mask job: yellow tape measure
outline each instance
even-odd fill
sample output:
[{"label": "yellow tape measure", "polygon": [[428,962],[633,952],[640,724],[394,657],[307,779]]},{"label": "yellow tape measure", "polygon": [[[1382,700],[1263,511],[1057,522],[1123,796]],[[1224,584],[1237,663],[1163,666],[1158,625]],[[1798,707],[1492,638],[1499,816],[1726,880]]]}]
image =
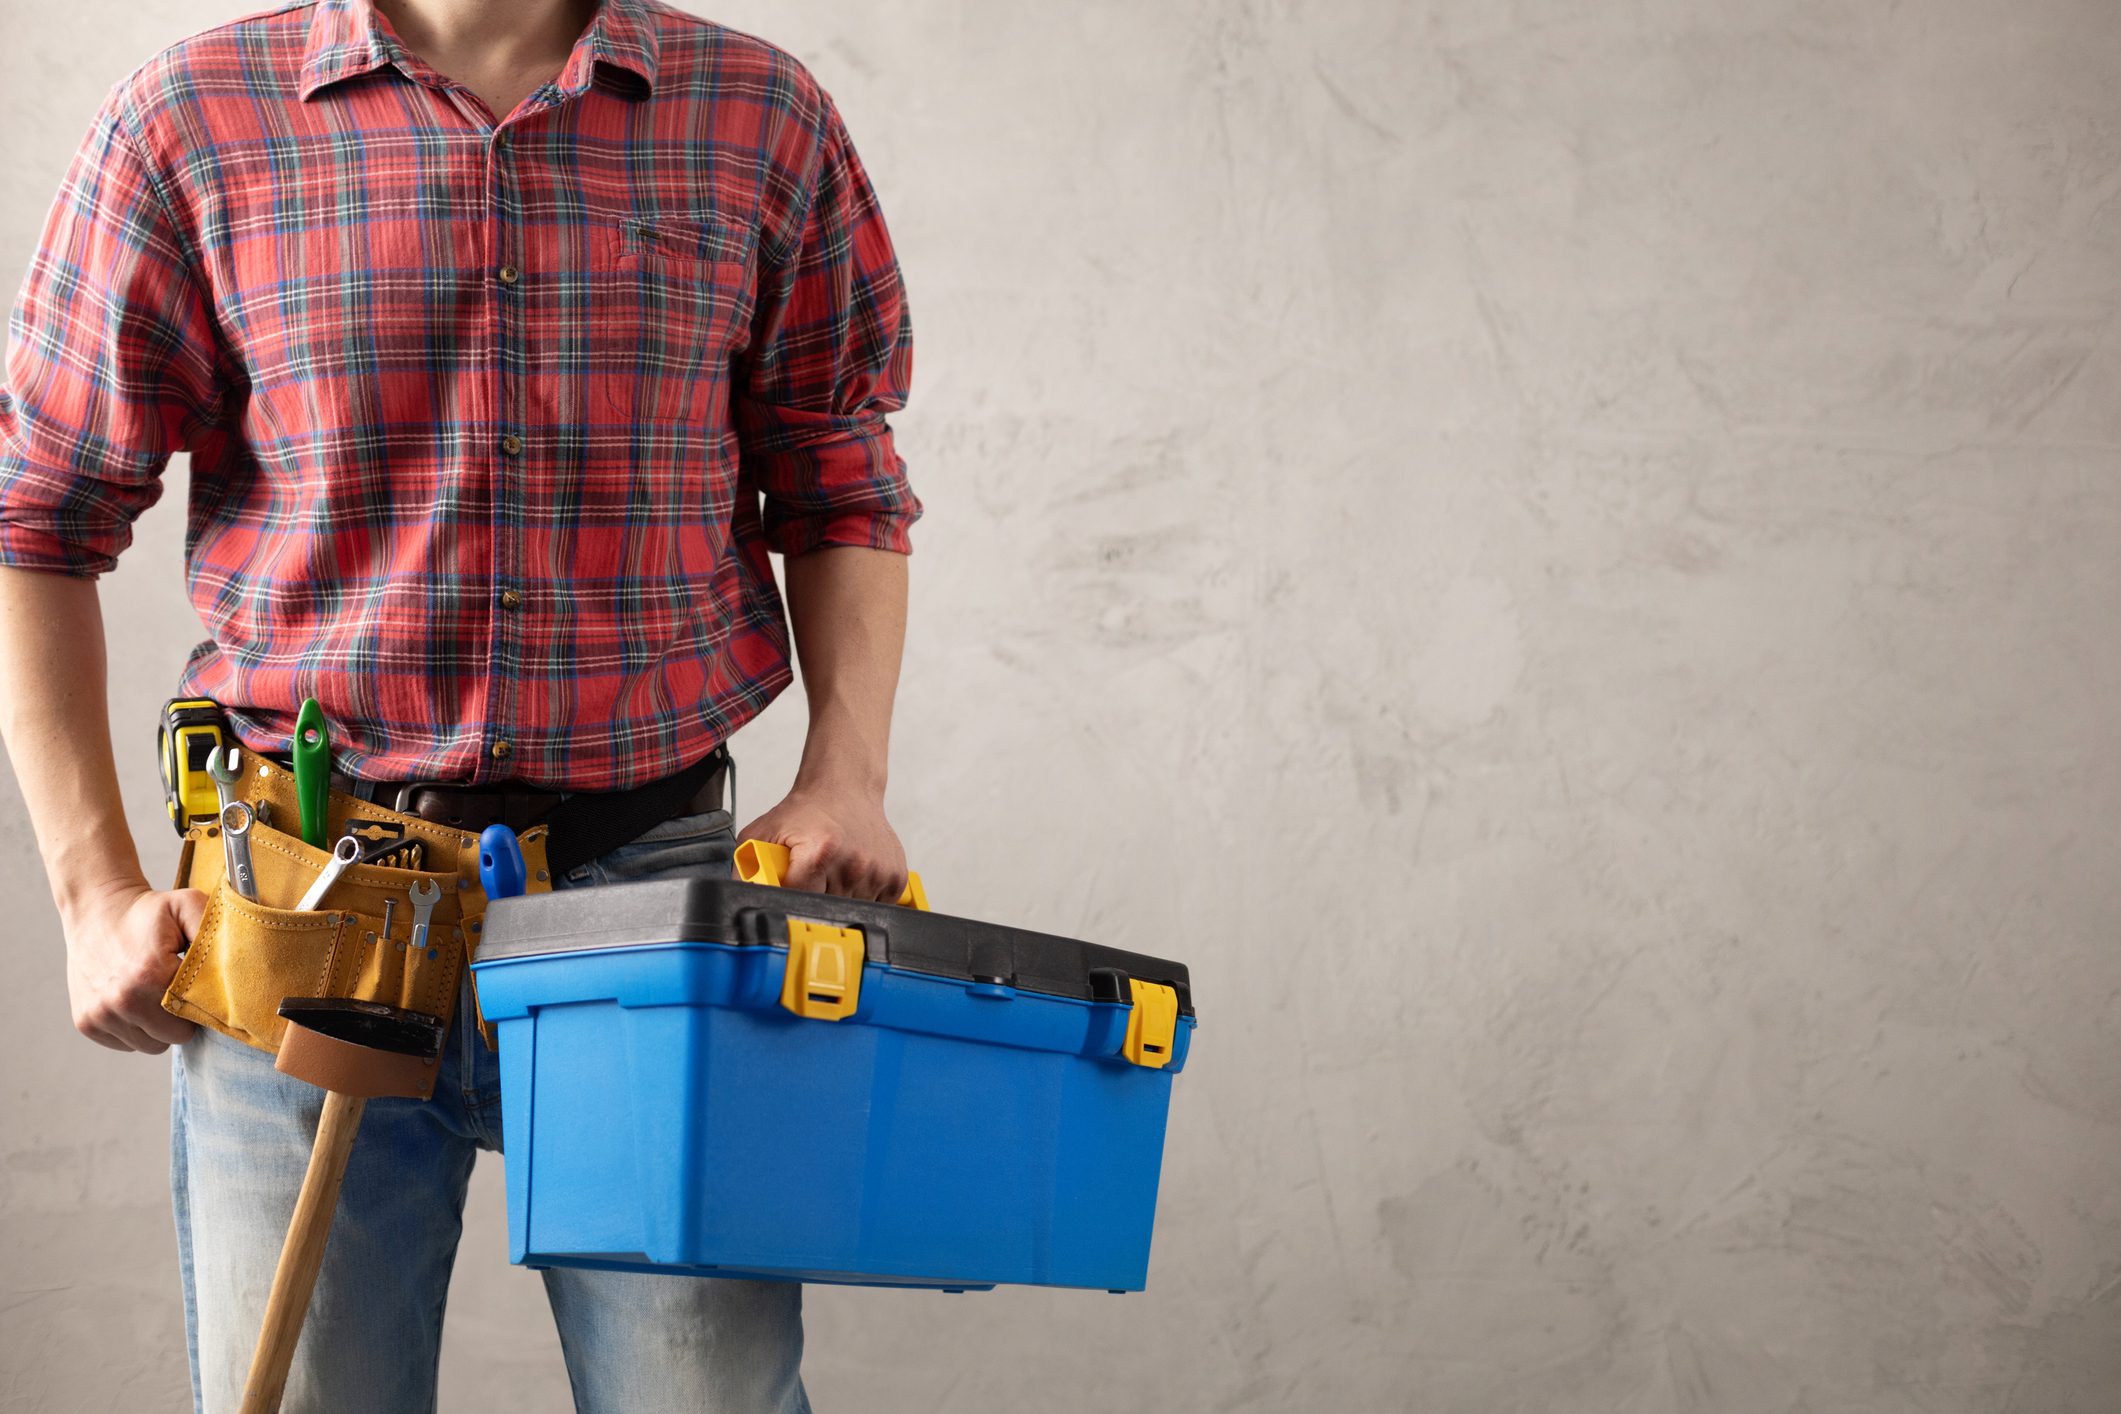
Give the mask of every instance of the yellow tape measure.
[{"label": "yellow tape measure", "polygon": [[166,811],[180,836],[197,820],[214,817],[220,811],[218,791],[206,768],[213,753],[234,742],[221,706],[209,698],[178,699],[165,703],[158,727],[157,753],[165,796]]}]

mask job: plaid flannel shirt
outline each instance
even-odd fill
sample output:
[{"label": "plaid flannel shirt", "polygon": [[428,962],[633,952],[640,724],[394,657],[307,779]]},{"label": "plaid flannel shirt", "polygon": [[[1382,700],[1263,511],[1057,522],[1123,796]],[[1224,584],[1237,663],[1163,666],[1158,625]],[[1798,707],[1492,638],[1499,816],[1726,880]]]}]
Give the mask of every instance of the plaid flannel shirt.
[{"label": "plaid flannel shirt", "polygon": [[0,405],[0,564],[89,576],[110,569],[177,450],[192,456],[185,581],[210,638],[191,652],[179,690],[217,698],[250,748],[284,750],[305,695],[323,704],[341,767],[356,775],[618,789],[679,770],[755,715],[792,680],[790,639],[768,556],[851,544],[905,553],[919,507],[885,421],[909,389],[912,335],[898,266],[875,196],[834,103],[798,61],[758,39],[645,0],[605,0],[559,74],[504,118],[407,51],[368,0],[306,0],[183,40],[114,88],[66,177],[14,314]]}]

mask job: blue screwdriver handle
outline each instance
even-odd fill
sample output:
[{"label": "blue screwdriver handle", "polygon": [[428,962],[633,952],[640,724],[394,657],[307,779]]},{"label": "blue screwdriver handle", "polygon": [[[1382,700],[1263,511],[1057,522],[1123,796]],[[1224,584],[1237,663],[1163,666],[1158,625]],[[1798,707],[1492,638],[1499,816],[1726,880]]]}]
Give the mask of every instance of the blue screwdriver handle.
[{"label": "blue screwdriver handle", "polygon": [[495,823],[481,832],[479,849],[481,885],[489,899],[514,896],[524,893],[526,884],[526,869],[517,836],[504,824]]}]

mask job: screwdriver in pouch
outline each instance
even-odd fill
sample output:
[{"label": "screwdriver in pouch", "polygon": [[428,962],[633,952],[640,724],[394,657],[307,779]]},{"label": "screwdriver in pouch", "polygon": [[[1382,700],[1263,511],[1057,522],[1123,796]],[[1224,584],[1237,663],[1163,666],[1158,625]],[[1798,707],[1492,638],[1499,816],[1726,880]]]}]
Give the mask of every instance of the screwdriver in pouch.
[{"label": "screwdriver in pouch", "polygon": [[525,866],[517,836],[506,824],[495,823],[481,832],[479,849],[481,885],[489,900],[520,895],[525,891]]},{"label": "screwdriver in pouch", "polygon": [[312,697],[305,699],[299,711],[290,752],[298,799],[301,838],[310,845],[321,848],[325,839],[331,757],[328,729],[320,704]]}]

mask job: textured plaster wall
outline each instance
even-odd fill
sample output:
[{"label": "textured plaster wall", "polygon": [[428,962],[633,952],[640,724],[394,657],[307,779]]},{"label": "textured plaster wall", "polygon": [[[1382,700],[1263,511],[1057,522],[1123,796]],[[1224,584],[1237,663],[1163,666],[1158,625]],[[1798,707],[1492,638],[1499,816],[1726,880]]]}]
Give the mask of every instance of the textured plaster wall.
[{"label": "textured plaster wall", "polygon": [[[2107,1414],[2121,1409],[2121,753],[2121,12],[2108,0],[1210,0],[740,4],[716,16],[792,48],[840,98],[902,247],[921,342],[903,445],[925,499],[891,806],[916,862],[948,908],[1175,954],[1195,964],[1203,1031],[1175,1101],[1149,1293],[811,1294],[809,1376],[820,1409],[869,1414],[1099,1410]],[[164,1064],[95,1050],[67,1029],[58,934],[13,789],[0,807],[13,925],[0,1031],[0,1411],[176,1409],[185,1378],[164,1169]],[[159,44],[232,13],[221,4],[5,3],[0,65],[0,266],[16,279],[67,155],[106,86]],[[450,1314],[445,1406],[560,1411],[566,1391],[537,1281],[506,1266],[497,1164],[480,1166]],[[156,803],[146,725],[198,629],[177,591],[180,515],[166,502],[108,587],[117,717],[135,827],[158,877],[174,854]],[[738,738],[747,810],[786,784],[802,729],[796,697]]]}]

